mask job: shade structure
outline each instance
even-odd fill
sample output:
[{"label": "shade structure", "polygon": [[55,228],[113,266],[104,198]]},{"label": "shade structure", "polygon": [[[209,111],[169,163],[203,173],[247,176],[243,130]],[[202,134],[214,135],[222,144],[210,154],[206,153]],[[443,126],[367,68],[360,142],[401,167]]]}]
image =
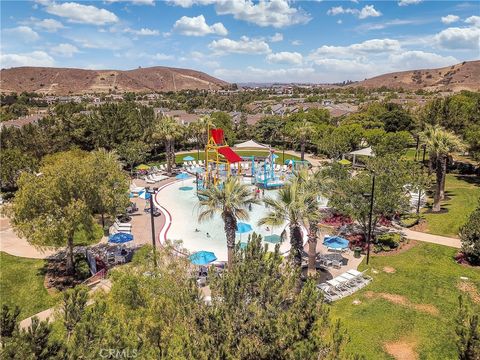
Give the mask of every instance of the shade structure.
[{"label": "shade structure", "polygon": [[326,237],[323,242],[324,245],[330,248],[342,250],[341,249],[346,249],[349,245],[349,240],[346,239],[338,236],[334,236],[330,237]]},{"label": "shade structure", "polygon": [[276,234],[273,234],[265,236],[263,240],[266,242],[274,244],[280,243],[281,241],[281,236]]},{"label": "shade structure", "polygon": [[183,161],[191,161],[195,160],[195,158],[191,156],[187,156],[183,158]]},{"label": "shade structure", "polygon": [[132,234],[120,232],[110,236],[108,242],[117,244],[121,244],[132,241],[134,239]]},{"label": "shade structure", "polygon": [[237,228],[236,233],[242,234],[245,233],[252,231],[253,229],[251,225],[246,223],[240,222],[238,223],[237,224]]},{"label": "shade structure", "polygon": [[212,252],[206,251],[199,251],[189,256],[189,259],[192,264],[197,265],[206,265],[216,260],[218,260],[217,259],[216,255]]},{"label": "shade structure", "polygon": [[150,168],[150,166],[143,164],[138,165],[135,169],[138,170],[149,170]]},{"label": "shade structure", "polygon": [[176,174],[175,178],[180,180],[184,180],[190,177],[189,176],[187,173],[181,173],[177,175]]},{"label": "shade structure", "polygon": [[151,194],[144,190],[144,191],[139,192],[138,197],[139,195],[139,198],[147,200],[148,199],[150,199]]}]

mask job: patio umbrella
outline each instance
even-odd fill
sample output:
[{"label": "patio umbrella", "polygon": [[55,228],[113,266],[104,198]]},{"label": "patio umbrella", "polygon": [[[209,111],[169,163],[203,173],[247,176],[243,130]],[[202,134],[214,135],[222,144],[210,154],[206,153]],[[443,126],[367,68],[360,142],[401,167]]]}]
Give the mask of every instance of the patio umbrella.
[{"label": "patio umbrella", "polygon": [[113,235],[109,236],[108,242],[117,244],[121,244],[132,241],[134,239],[132,234],[119,232]]},{"label": "patio umbrella", "polygon": [[349,245],[349,240],[346,239],[338,236],[333,236],[331,237],[326,237],[323,242],[324,245],[330,248],[339,250],[347,248]]},{"label": "patio umbrella", "polygon": [[195,160],[195,158],[191,156],[187,156],[183,158],[183,161],[191,161]]},{"label": "patio umbrella", "polygon": [[184,191],[188,191],[193,189],[193,187],[189,186],[183,186],[183,181],[191,176],[188,175],[190,174],[185,173],[181,173],[177,175],[176,174],[175,178],[180,180],[181,178],[182,182],[182,187],[179,188],[179,190]]},{"label": "patio umbrella", "polygon": [[285,164],[288,165],[293,165],[293,160],[291,159],[289,159],[285,161]]},{"label": "patio umbrella", "polygon": [[150,166],[143,164],[138,165],[135,169],[138,170],[149,170],[150,168]]},{"label": "patio umbrella", "polygon": [[277,159],[279,156],[275,154],[272,154],[272,158],[275,159]]},{"label": "patio umbrella", "polygon": [[349,160],[345,159],[341,159],[343,160],[339,160],[338,163],[342,165],[347,166],[352,164]]},{"label": "patio umbrella", "polygon": [[236,233],[240,234],[240,242],[241,240],[241,234],[246,233],[247,233],[253,230],[252,226],[249,224],[241,222],[237,223],[237,228]]},{"label": "patio umbrella", "polygon": [[145,190],[140,192],[139,191],[138,197],[142,199],[146,199],[144,200],[150,199],[151,194],[145,191]]},{"label": "patio umbrella", "polygon": [[276,234],[272,234],[264,237],[264,241],[267,242],[274,244],[281,242],[281,236]]},{"label": "patio umbrella", "polygon": [[192,264],[197,265],[206,265],[216,260],[217,260],[217,258],[213,252],[205,251],[199,251],[189,256],[189,259]]}]

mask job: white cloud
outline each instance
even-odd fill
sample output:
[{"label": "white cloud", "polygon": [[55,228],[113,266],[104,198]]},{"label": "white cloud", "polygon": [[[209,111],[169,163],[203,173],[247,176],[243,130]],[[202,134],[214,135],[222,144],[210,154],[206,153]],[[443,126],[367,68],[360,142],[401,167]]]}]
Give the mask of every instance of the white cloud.
[{"label": "white cloud", "polygon": [[364,19],[370,17],[378,17],[382,15],[382,13],[374,8],[374,5],[367,5],[362,8],[363,9],[347,8],[342,7],[344,6],[339,6],[330,8],[327,12],[328,15],[337,16],[335,15],[346,14],[350,14],[355,16],[359,18],[360,19]]},{"label": "white cloud", "polygon": [[238,41],[226,38],[212,41],[208,46],[212,50],[219,54],[231,53],[246,54],[267,54],[271,52],[269,45],[263,40],[259,39],[251,39],[243,35]]},{"label": "white cloud", "polygon": [[82,32],[78,33],[69,34],[65,37],[73,41],[79,46],[83,48],[91,49],[95,49],[118,50],[128,48],[132,46],[132,41],[128,37],[117,34],[108,33],[88,32]]},{"label": "white cloud", "polygon": [[307,23],[312,18],[303,9],[291,6],[290,1],[286,0],[263,0],[257,3],[250,0],[170,0],[169,3],[186,8],[195,5],[204,5],[215,4],[215,10],[218,15],[232,15],[235,19],[253,23],[261,27],[271,26],[276,28],[280,28],[291,25]]},{"label": "white cloud", "polygon": [[342,24],[343,22],[340,18],[337,22],[337,24]]},{"label": "white cloud", "polygon": [[362,42],[363,43],[352,44],[348,46],[332,46],[324,45],[314,51],[309,57],[312,60],[316,61],[325,56],[352,57],[356,57],[361,56],[395,52],[401,50],[401,45],[398,40],[390,39],[373,39]]},{"label": "white cloud", "polygon": [[208,34],[214,34],[222,36],[225,36],[229,33],[222,23],[216,23],[210,26],[206,22],[204,15],[200,15],[196,17],[191,17],[183,16],[178,20],[174,23],[173,31],[177,32],[183,35],[190,36],[204,36]]},{"label": "white cloud", "polygon": [[449,14],[451,15],[449,15],[442,17],[441,18],[442,23],[446,24],[450,24],[458,21],[459,20],[459,16],[453,15]]},{"label": "white cloud", "polygon": [[283,34],[278,32],[273,35],[269,37],[269,41],[272,42],[279,42],[283,41]]},{"label": "white cloud", "polygon": [[12,36],[18,39],[22,40],[26,42],[32,42],[37,40],[40,38],[37,32],[36,32],[29,27],[27,26],[18,26],[18,27],[6,29],[2,32],[7,35]]},{"label": "white cloud", "polygon": [[149,5],[154,6],[155,4],[155,0],[106,0],[107,3],[126,2],[130,3],[134,5]]},{"label": "white cloud", "polygon": [[451,27],[442,31],[434,36],[434,40],[435,40],[438,46],[444,49],[455,50],[476,50],[478,54],[480,47],[480,28],[473,27],[463,28],[455,27]]},{"label": "white cloud", "polygon": [[62,4],[52,3],[46,7],[46,11],[51,14],[66,18],[71,22],[99,25],[118,22],[118,17],[113,13],[105,9],[100,9],[91,5],[85,5],[73,2],[60,3]]},{"label": "white cloud", "polygon": [[399,6],[402,6],[415,5],[420,3],[424,0],[400,0],[398,3]]},{"label": "white cloud", "polygon": [[149,57],[153,60],[164,61],[169,60],[173,60],[174,58],[174,56],[161,53],[157,53]]},{"label": "white cloud", "polygon": [[298,46],[302,45],[302,42],[299,40],[295,40],[291,41],[291,44],[294,46]]},{"label": "white cloud", "polygon": [[71,44],[66,43],[62,43],[52,48],[52,53],[62,56],[67,57],[72,57],[74,54],[79,52],[78,48],[75,46]]},{"label": "white cloud", "polygon": [[300,53],[296,52],[280,52],[276,53],[272,53],[267,55],[266,60],[271,63],[283,63],[288,64],[301,65],[303,61],[303,57]]},{"label": "white cloud", "polygon": [[315,81],[313,77],[316,72],[314,68],[308,67],[285,68],[277,69],[263,69],[249,66],[245,69],[241,69],[237,70],[233,69],[217,69],[213,72],[214,76],[233,82],[259,82],[264,81],[287,82],[311,82]]},{"label": "white cloud", "polygon": [[127,27],[124,31],[124,32],[129,33],[136,35],[143,36],[155,36],[160,34],[161,33],[157,30],[153,30],[148,28],[142,28],[139,30],[132,29],[128,28]]},{"label": "white cloud", "polygon": [[55,32],[60,29],[64,28],[63,24],[61,22],[54,19],[50,19],[50,18],[40,20],[40,19],[31,18],[31,23],[37,28],[50,32]]},{"label": "white cloud", "polygon": [[480,16],[469,16],[465,21],[465,23],[472,25],[470,26],[480,27]]},{"label": "white cloud", "polygon": [[41,66],[50,67],[55,65],[55,60],[49,55],[43,51],[34,51],[29,53],[13,54],[1,54],[0,57],[1,68],[6,68],[24,66]]},{"label": "white cloud", "polygon": [[389,61],[393,67],[403,70],[409,70],[425,68],[430,68],[443,67],[454,64],[460,62],[455,57],[451,56],[442,56],[434,53],[419,51],[405,51],[405,52],[389,55]]}]

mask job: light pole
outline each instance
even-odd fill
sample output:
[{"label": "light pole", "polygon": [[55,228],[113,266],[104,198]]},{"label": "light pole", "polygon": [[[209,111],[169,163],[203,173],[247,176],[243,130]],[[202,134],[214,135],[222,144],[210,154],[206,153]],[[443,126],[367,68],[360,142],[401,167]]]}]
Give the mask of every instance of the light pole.
[{"label": "light pole", "polygon": [[370,201],[369,220],[368,230],[367,243],[367,258],[366,263],[368,266],[369,262],[370,252],[370,247],[372,232],[372,223],[373,209],[374,201],[375,181],[375,172],[372,171],[372,182],[371,193],[365,196],[370,197]]},{"label": "light pole", "polygon": [[149,199],[150,203],[150,207],[151,227],[152,236],[153,256],[154,264],[155,268],[157,267],[156,248],[155,230],[154,215],[154,206],[153,197],[158,190],[157,186],[153,188],[153,192],[151,189],[150,191],[150,187],[146,187],[146,192],[150,195]]}]

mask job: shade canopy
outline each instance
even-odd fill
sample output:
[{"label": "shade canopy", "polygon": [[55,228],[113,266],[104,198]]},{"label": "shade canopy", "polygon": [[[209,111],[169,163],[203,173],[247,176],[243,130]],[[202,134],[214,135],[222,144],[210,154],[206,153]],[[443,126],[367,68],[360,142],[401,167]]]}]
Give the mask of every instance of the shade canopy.
[{"label": "shade canopy", "polygon": [[150,199],[151,194],[144,190],[144,191],[139,192],[138,197],[139,195],[139,198],[143,199],[147,200],[145,199]]},{"label": "shade canopy", "polygon": [[264,237],[264,241],[269,243],[276,244],[281,242],[281,236],[276,234],[272,234]]},{"label": "shade canopy", "polygon": [[191,161],[195,160],[195,158],[191,156],[187,156],[183,158],[183,161]]},{"label": "shade canopy", "polygon": [[181,173],[177,175],[174,177],[177,179],[183,180],[189,178],[189,175],[186,173]]},{"label": "shade canopy", "polygon": [[338,236],[334,236],[330,237],[326,237],[323,242],[324,245],[330,248],[337,249],[344,249],[348,247],[349,245],[349,240],[346,239]]},{"label": "shade canopy", "polygon": [[134,239],[132,234],[120,232],[110,236],[108,242],[113,243],[120,244],[132,241]]},{"label": "shade canopy", "polygon": [[253,230],[252,226],[249,224],[241,222],[237,223],[237,228],[236,232],[240,234],[249,232]]},{"label": "shade canopy", "polygon": [[371,147],[369,147],[358,150],[347,153],[350,155],[357,155],[370,156],[374,156],[374,154]]},{"label": "shade canopy", "polygon": [[351,161],[350,161],[346,159],[341,159],[343,160],[339,160],[338,163],[342,165],[350,165],[352,164]]},{"label": "shade canopy", "polygon": [[258,143],[253,140],[250,140],[234,145],[235,148],[245,148],[256,149],[260,149],[264,150],[269,149],[269,147]]},{"label": "shade canopy", "polygon": [[189,256],[189,259],[192,264],[197,265],[206,265],[216,260],[218,260],[217,259],[216,255],[212,252],[206,251],[199,251]]},{"label": "shade canopy", "polygon": [[135,169],[138,170],[149,170],[150,168],[150,166],[143,164],[138,165]]}]

